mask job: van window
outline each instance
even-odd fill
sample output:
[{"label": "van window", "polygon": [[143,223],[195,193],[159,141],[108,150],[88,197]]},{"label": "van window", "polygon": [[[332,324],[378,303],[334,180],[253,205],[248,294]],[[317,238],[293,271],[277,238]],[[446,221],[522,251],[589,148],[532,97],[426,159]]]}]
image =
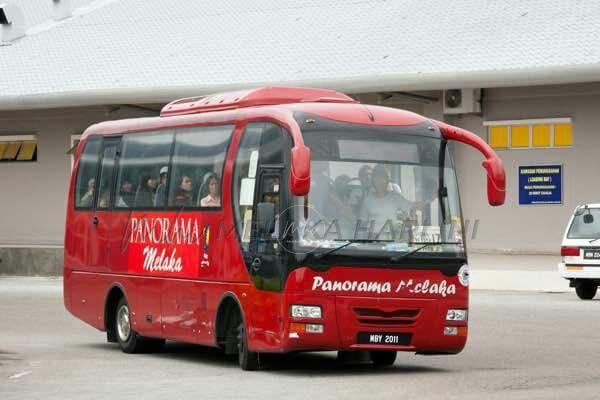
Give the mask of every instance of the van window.
[{"label": "van window", "polygon": [[175,133],[175,140],[169,186],[169,206],[179,208],[221,208],[221,183],[223,175],[223,169],[227,150],[234,127],[232,124],[223,126],[199,127],[177,129]]},{"label": "van window", "polygon": [[119,172],[117,184],[116,208],[123,209],[144,209],[163,208],[166,204],[166,187],[170,154],[173,141],[173,130],[165,131],[130,134],[123,137]]},{"label": "van window", "polygon": [[582,215],[575,215],[574,217],[567,236],[570,239],[596,239],[600,238],[600,209],[596,208],[589,208],[589,212],[593,216],[593,222],[586,224],[584,221],[584,216],[589,213],[585,210]]},{"label": "van window", "polygon": [[101,137],[90,137],[86,142],[82,153],[81,154],[78,167],[75,194],[75,208],[92,209],[96,188],[96,178],[98,166],[98,158],[101,142]]}]

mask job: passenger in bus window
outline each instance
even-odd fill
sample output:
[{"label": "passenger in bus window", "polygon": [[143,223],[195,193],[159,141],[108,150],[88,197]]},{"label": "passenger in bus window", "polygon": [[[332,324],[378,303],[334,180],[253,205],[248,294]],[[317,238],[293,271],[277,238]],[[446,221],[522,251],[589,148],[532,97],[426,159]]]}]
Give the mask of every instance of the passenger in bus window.
[{"label": "passenger in bus window", "polygon": [[165,205],[167,196],[166,194],[166,190],[168,171],[168,166],[163,166],[160,170],[159,183],[156,189],[156,192],[154,200],[154,207],[161,207]]},{"label": "passenger in bus window", "polygon": [[350,197],[352,189],[350,184],[351,180],[350,176],[343,174],[336,177],[334,180],[332,189],[329,194],[329,198],[325,210],[326,215],[330,216],[329,225],[327,231],[334,236],[329,239],[341,239],[354,236],[352,230],[356,225],[356,214],[350,202]]},{"label": "passenger in bus window", "polygon": [[110,204],[110,200],[109,193],[105,192],[98,201],[98,208],[103,209],[109,208]]},{"label": "passenger in bus window", "polygon": [[[373,232],[377,233],[381,231],[384,227],[397,218],[398,215],[409,216],[414,204],[395,191],[390,189],[390,175],[388,170],[383,164],[378,164],[373,168],[372,177],[373,190],[369,192],[363,202],[360,217],[363,223],[373,224]],[[381,240],[390,239],[390,237],[376,237]]]},{"label": "passenger in bus window", "polygon": [[81,207],[90,207],[92,204],[94,196],[95,188],[95,179],[93,178],[88,181],[87,190],[81,198],[81,199],[80,203]]},{"label": "passenger in bus window", "polygon": [[206,184],[208,188],[208,194],[200,200],[200,207],[221,207],[220,181],[219,177],[213,173],[208,175],[205,179],[203,186]]},{"label": "passenger in bus window", "polygon": [[174,205],[179,207],[188,206],[192,206],[192,201],[193,183],[190,177],[186,175],[182,175],[178,181],[178,185],[175,191],[174,196]]},{"label": "passenger in bus window", "polygon": [[117,207],[130,207],[133,205],[135,198],[135,193],[133,188],[133,184],[128,180],[124,179],[121,184],[119,191],[119,195],[117,203]]},{"label": "passenger in bus window", "polygon": [[153,203],[153,186],[155,186],[155,180],[148,175],[143,175],[135,195],[135,208],[147,208],[152,207]]}]

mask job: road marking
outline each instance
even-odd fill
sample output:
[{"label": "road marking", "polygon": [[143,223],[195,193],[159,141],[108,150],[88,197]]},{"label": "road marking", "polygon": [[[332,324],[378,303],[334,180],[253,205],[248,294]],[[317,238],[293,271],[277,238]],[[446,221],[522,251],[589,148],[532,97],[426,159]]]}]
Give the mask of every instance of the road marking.
[{"label": "road marking", "polygon": [[32,371],[24,371],[13,375],[8,378],[10,379],[18,379],[22,377],[26,376],[32,373]]}]

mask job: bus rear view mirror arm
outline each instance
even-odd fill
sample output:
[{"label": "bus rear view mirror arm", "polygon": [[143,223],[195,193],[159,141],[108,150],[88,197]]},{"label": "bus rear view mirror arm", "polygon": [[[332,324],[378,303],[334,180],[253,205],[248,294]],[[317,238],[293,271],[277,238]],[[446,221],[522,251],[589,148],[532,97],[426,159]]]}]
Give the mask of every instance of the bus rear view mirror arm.
[{"label": "bus rear view mirror arm", "polygon": [[488,201],[491,206],[499,206],[505,203],[506,187],[506,183],[505,172],[502,160],[485,141],[475,134],[467,130],[438,121],[434,121],[439,128],[444,138],[460,142],[471,146],[479,150],[485,158],[481,165],[487,170],[487,185]]}]

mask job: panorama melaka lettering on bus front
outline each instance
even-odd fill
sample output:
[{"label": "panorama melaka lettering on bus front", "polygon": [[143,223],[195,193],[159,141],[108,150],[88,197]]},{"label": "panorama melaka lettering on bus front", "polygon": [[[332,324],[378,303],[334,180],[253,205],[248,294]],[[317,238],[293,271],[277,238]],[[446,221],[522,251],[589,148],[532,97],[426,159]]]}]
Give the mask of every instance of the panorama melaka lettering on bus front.
[{"label": "panorama melaka lettering on bus front", "polygon": [[320,89],[271,87],[178,100],[163,107],[160,117],[104,122],[87,129],[77,150],[68,203],[64,263],[64,303],[74,316],[107,333],[108,342],[118,342],[125,352],[157,351],[167,339],[215,346],[238,355],[242,369],[259,369],[260,354],[300,351],[336,350],[346,357],[352,352],[368,352],[375,365],[392,365],[399,350],[427,354],[456,354],[464,348],[467,335],[468,299],[468,269],[458,187],[448,143],[453,140],[475,147],[484,155],[489,203],[493,206],[504,204],[505,179],[502,161],[484,141],[468,131],[398,109],[364,105],[341,93]]}]

